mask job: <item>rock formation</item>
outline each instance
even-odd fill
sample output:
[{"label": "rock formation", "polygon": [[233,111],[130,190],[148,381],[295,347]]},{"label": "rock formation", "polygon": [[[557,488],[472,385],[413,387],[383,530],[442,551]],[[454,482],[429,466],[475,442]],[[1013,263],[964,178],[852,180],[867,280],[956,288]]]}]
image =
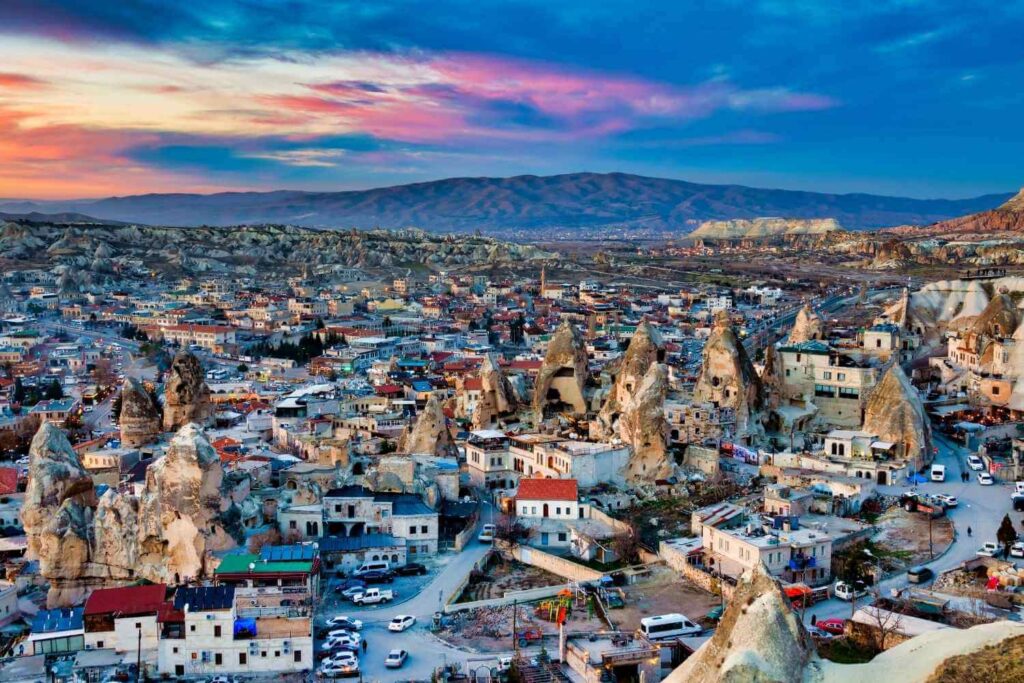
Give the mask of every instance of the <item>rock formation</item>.
[{"label": "rock formation", "polygon": [[865,402],[863,430],[877,436],[880,440],[894,443],[901,448],[903,457],[912,463],[915,469],[919,469],[931,460],[931,444],[930,425],[920,396],[898,364],[894,362],[890,365]]},{"label": "rock formation", "polygon": [[431,392],[423,409],[419,414],[412,429],[405,432],[400,439],[399,450],[404,453],[417,454],[446,455],[452,450],[453,446],[451,436],[447,426],[442,400],[437,392]]},{"label": "rock formation", "polygon": [[583,415],[587,409],[584,393],[589,372],[587,355],[582,335],[569,321],[565,321],[558,328],[549,341],[545,358],[537,376],[534,391],[533,407],[538,420],[543,418],[545,411],[554,412],[568,412],[575,415]]},{"label": "rock formation", "polygon": [[1011,337],[1017,329],[1020,323],[1020,319],[1016,305],[1007,293],[1003,292],[993,297],[983,311],[973,322],[970,329],[976,335],[990,338],[1001,339]]},{"label": "rock formation", "polygon": [[478,375],[481,385],[481,397],[472,416],[472,425],[474,429],[482,429],[488,427],[499,417],[514,412],[516,405],[516,401],[512,386],[500,367],[497,360],[493,354],[487,354],[484,359],[479,370]]},{"label": "rock formation", "polygon": [[977,680],[1006,682],[1022,680],[1024,669],[1020,654],[1024,649],[1024,625],[1005,620],[964,629],[952,628],[932,631],[895,646],[863,664],[839,664],[819,658],[812,641],[775,579],[760,565],[742,576],[713,637],[664,679],[666,683],[964,683]]},{"label": "rock formation", "polygon": [[132,378],[126,378],[123,384],[121,395],[121,407],[119,419],[122,446],[135,447],[150,443],[155,440],[161,429],[160,416],[149,394],[139,382]]},{"label": "rock formation", "polygon": [[207,551],[229,549],[234,543],[221,524],[222,497],[220,487],[224,475],[219,458],[197,424],[185,425],[173,439],[165,456],[149,467],[146,483],[140,496],[109,490],[97,502],[93,485],[62,430],[44,422],[31,446],[30,474],[22,516],[31,557],[38,557],[41,576],[49,582],[48,607],[64,606],[78,602],[92,589],[145,581],[175,583],[208,575]]},{"label": "rock formation", "polygon": [[806,341],[813,340],[823,340],[825,337],[825,322],[822,318],[809,304],[805,304],[798,313],[787,341],[788,344],[795,344]]},{"label": "rock formation", "polygon": [[737,239],[751,239],[775,237],[787,235],[806,235],[842,231],[843,229],[837,221],[831,218],[818,219],[776,218],[764,218],[704,221],[689,237],[714,240]]},{"label": "rock formation", "polygon": [[623,410],[623,406],[631,400],[651,366],[664,360],[664,351],[660,333],[645,320],[636,329],[625,352],[614,371],[614,383],[598,415],[597,422],[599,430],[598,438],[608,438],[615,432],[615,424]]},{"label": "rock formation", "polygon": [[742,437],[759,430],[760,425],[755,422],[761,403],[761,389],[760,380],[743,346],[731,324],[728,314],[720,311],[715,317],[714,325],[704,347],[701,368],[693,390],[695,403],[710,403],[721,409],[732,412],[734,420],[733,436]]},{"label": "rock formation", "polygon": [[213,415],[213,409],[210,399],[210,391],[204,380],[204,374],[199,360],[192,353],[180,352],[173,359],[165,389],[163,425],[165,431],[172,431],[192,422],[205,425]]},{"label": "rock formation", "polygon": [[622,412],[616,423],[617,436],[632,447],[632,452],[627,468],[627,476],[634,478],[656,479],[669,476],[673,467],[667,452],[669,427],[664,408],[668,389],[668,372],[665,364],[655,363],[650,366],[632,395],[622,407]]}]

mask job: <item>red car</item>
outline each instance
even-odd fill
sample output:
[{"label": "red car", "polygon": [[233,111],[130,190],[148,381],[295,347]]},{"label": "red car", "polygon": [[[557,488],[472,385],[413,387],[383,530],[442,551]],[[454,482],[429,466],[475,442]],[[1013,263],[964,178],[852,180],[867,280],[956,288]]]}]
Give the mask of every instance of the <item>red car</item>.
[{"label": "red car", "polygon": [[816,621],[816,626],[825,632],[837,635],[843,635],[845,632],[845,619],[839,618],[831,618],[827,619]]}]

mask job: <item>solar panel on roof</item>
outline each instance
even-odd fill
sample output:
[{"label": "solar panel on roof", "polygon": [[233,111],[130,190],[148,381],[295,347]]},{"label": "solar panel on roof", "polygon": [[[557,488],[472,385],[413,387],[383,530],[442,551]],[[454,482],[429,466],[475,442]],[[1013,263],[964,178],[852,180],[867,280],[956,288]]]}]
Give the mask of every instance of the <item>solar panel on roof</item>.
[{"label": "solar panel on roof", "polygon": [[285,546],[265,546],[261,549],[260,556],[261,560],[268,561],[310,561],[316,558],[316,548],[312,545],[289,545]]}]

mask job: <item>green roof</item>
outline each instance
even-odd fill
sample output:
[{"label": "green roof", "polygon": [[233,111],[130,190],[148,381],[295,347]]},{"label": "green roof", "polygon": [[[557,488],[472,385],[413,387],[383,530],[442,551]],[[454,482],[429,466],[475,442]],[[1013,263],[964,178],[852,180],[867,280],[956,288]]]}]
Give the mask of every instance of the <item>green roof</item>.
[{"label": "green roof", "polygon": [[[232,574],[251,573],[256,574],[279,573],[310,573],[313,568],[313,561],[264,561],[256,554],[239,554],[225,556],[215,571],[215,575],[224,574]],[[249,566],[251,564],[255,565],[251,572]]]}]

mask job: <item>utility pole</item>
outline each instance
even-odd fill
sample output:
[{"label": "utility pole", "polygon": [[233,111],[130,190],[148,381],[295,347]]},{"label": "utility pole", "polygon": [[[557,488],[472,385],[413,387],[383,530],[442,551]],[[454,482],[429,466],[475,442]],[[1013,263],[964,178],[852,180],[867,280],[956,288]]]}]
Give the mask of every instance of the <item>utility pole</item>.
[{"label": "utility pole", "polygon": [[517,615],[518,609],[517,604],[517,600],[514,600],[513,605],[513,627],[512,634],[515,657],[518,660],[518,652],[519,648],[518,644],[517,623]]},{"label": "utility pole", "polygon": [[136,683],[139,683],[141,680],[141,645],[142,633],[141,622],[137,630],[138,634],[137,639],[137,664]]}]

